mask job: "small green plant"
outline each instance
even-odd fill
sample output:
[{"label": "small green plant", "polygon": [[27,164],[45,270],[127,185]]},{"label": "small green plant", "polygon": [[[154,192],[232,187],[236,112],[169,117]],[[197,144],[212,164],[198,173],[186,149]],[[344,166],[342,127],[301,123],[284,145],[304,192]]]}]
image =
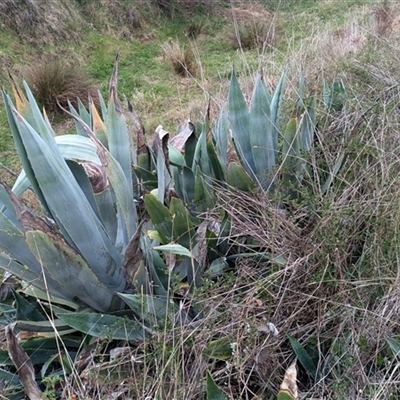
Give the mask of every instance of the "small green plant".
[{"label": "small green plant", "polygon": [[195,55],[191,46],[181,44],[178,40],[173,40],[171,39],[163,44],[162,48],[164,56],[167,61],[172,67],[173,71],[178,75],[186,77],[189,76],[195,76],[196,74],[197,66],[196,62]]}]

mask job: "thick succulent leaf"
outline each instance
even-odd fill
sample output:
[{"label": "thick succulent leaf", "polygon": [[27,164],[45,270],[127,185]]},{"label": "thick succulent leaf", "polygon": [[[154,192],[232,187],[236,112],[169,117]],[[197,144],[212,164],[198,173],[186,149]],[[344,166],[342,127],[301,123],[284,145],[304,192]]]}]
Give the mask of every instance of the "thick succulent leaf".
[{"label": "thick succulent leaf", "polygon": [[[61,306],[65,306],[71,309],[77,309],[83,305],[76,297],[73,293],[66,292],[66,288],[62,286],[53,280],[50,276],[46,276],[46,283],[45,288],[39,288],[37,283],[35,280],[35,286],[25,281],[21,283],[23,284],[20,292],[37,299],[52,303],[54,308],[56,303]],[[62,293],[69,293],[66,295]],[[49,283],[50,278],[51,282]]]},{"label": "thick succulent leaf", "polygon": [[169,137],[169,133],[163,129],[161,125],[156,128],[155,135],[153,146],[154,148],[154,153],[156,157],[156,161],[157,179],[158,197],[161,203],[164,203],[167,192],[171,184],[171,178],[169,164],[168,143]]},{"label": "thick succulent leaf", "polygon": [[199,165],[195,169],[195,184],[194,188],[195,194],[194,200],[195,210],[198,213],[206,212],[206,211],[214,206],[214,197],[211,191],[212,189],[210,185],[206,183],[204,173],[201,171]]},{"label": "thick succulent leaf", "polygon": [[18,320],[16,323],[16,327],[19,331],[30,332],[34,332],[36,335],[36,337],[49,338],[53,338],[60,335],[66,335],[74,332],[76,330],[71,328],[69,325],[58,319],[50,320],[36,321],[22,320]]},{"label": "thick succulent leaf", "polygon": [[[79,120],[75,119],[75,126],[76,132],[78,136],[87,137],[88,137],[88,135],[81,125],[78,121]],[[69,100],[68,103],[68,108],[70,112],[70,114],[79,119],[81,119],[81,117],[77,110],[74,107],[70,102]]]},{"label": "thick succulent leaf", "polygon": [[185,204],[189,206],[193,204],[195,197],[195,178],[192,169],[186,166],[180,167],[176,167],[172,166],[172,172],[174,180],[174,188],[179,198],[182,199]]},{"label": "thick succulent leaf", "polygon": [[54,156],[46,144],[28,124],[14,111],[15,120],[18,126],[18,130],[41,191],[45,197],[48,208],[57,224],[64,234],[79,251],[90,267],[96,270],[96,274],[102,282],[106,282],[110,289],[120,291],[124,285],[123,277],[120,269],[121,261],[120,257],[112,247],[113,246],[103,230],[100,222],[93,211],[86,197],[75,180],[68,166],[63,158]]},{"label": "thick succulent leaf", "polygon": [[153,296],[134,294],[126,294],[118,293],[118,294],[141,321],[147,326],[160,326],[163,320],[169,314],[176,311],[174,303],[169,301],[166,297],[162,298]]},{"label": "thick succulent leaf", "polygon": [[170,141],[170,145],[183,154],[184,154],[185,164],[180,164],[183,165],[192,166],[194,161],[195,150],[197,145],[197,141],[196,130],[194,124],[190,120],[186,120],[184,124],[180,128],[177,134]]},{"label": "thick succulent leaf", "polygon": [[[100,215],[98,211],[93,191],[93,188],[85,168],[81,165],[77,163],[72,161],[66,160],[67,164],[69,167],[76,181],[84,194],[97,217],[100,218]],[[99,182],[100,185],[103,185],[103,182]]]},{"label": "thick succulent leaf", "polygon": [[249,139],[255,165],[257,178],[260,185],[265,190],[271,185],[272,170],[276,163],[277,148],[274,148],[274,141],[271,120],[271,113],[268,93],[265,85],[259,74],[256,81],[252,98],[250,113]]},{"label": "thick succulent leaf", "polygon": [[86,108],[80,99],[79,98],[77,99],[78,103],[78,110],[80,118],[88,125],[91,126],[92,124],[92,118],[90,113]]},{"label": "thick succulent leaf", "polygon": [[311,148],[312,144],[314,140],[315,126],[315,97],[312,97],[309,101],[309,103],[306,108],[301,118],[300,126],[301,146],[303,152],[309,152]]},{"label": "thick succulent leaf", "polygon": [[97,93],[98,95],[98,97],[100,104],[101,113],[103,121],[107,120],[107,117],[108,111],[106,103],[102,94],[99,89]]},{"label": "thick succulent leaf", "polygon": [[222,338],[211,341],[204,350],[202,354],[208,358],[225,361],[232,357],[233,351],[232,346],[232,342],[231,338],[227,337],[222,337]]},{"label": "thick succulent leaf", "polygon": [[216,145],[216,149],[218,156],[219,160],[223,167],[227,168],[228,164],[227,153],[228,153],[229,133],[229,116],[226,104],[221,110],[217,123],[213,131],[213,135]]},{"label": "thick succulent leaf", "polygon": [[171,241],[173,232],[172,227],[172,217],[168,209],[164,204],[160,202],[158,198],[152,194],[147,194],[144,198],[144,204],[152,222],[162,238],[164,243],[167,243]]},{"label": "thick succulent leaf", "polygon": [[195,227],[199,224],[198,220],[189,214],[187,209],[181,200],[173,197],[170,202],[169,212],[172,217],[172,241],[178,243],[187,248],[193,248],[194,246]]},{"label": "thick succulent leaf", "polygon": [[154,278],[156,284],[155,289],[155,293],[159,296],[167,296],[170,286],[170,278],[169,271],[162,257],[157,251],[152,250],[148,252],[148,261],[151,266],[151,272]]},{"label": "thick succulent leaf", "polygon": [[142,340],[148,332],[141,324],[136,321],[117,316],[92,313],[81,313],[76,312],[72,313],[57,313],[57,317],[61,319],[65,323],[77,330],[93,337],[98,337],[113,340]]},{"label": "thick succulent leaf", "polygon": [[72,300],[74,296],[51,278],[47,276],[45,284],[43,277],[43,271],[42,267],[29,248],[26,242],[23,234],[20,229],[20,225],[16,226],[0,212],[0,268],[7,271],[25,281],[31,282],[40,289],[44,290],[48,289],[53,293],[57,293],[61,297]]},{"label": "thick succulent leaf", "polygon": [[[137,228],[138,219],[137,212],[133,197],[133,192],[129,189],[133,185],[129,185],[118,162],[103,148],[104,150],[101,157],[103,166],[105,170],[108,179],[115,195],[117,207],[117,211],[123,222],[126,233],[124,237],[123,247],[125,247],[136,230]],[[117,231],[122,232],[122,226]]]},{"label": "thick succulent leaf", "polygon": [[322,98],[324,105],[328,110],[330,106],[330,100],[331,90],[327,81],[325,79],[323,82],[323,91]]},{"label": "thick succulent leaf", "polygon": [[[136,208],[133,197],[132,184],[132,179],[129,183],[119,163],[94,135],[87,124],[77,117],[69,113],[72,116],[79,122],[89,137],[95,142],[96,150],[109,182],[115,194],[116,200],[118,219],[120,223],[117,240],[118,246],[124,249],[137,228],[137,215]],[[120,261],[120,257],[115,252],[115,248],[107,242],[108,251],[112,254],[115,259]]]},{"label": "thick succulent leaf", "polygon": [[[29,160],[25,146],[19,131],[19,126],[17,123],[18,120],[22,119],[13,105],[10,98],[5,91],[2,91],[6,112],[9,124],[18,155],[23,168],[27,176],[34,191],[38,197],[40,202],[46,211],[50,212],[45,198],[35,176],[35,174],[32,168],[31,161]],[[30,126],[25,122],[26,126]],[[50,154],[52,152],[49,150]]]},{"label": "thick succulent leaf", "polygon": [[31,91],[26,82],[24,80],[23,85],[27,96],[26,98],[21,89],[18,85],[14,79],[12,79],[12,88],[14,96],[16,100],[17,108],[18,111],[38,133],[42,138],[52,149],[56,153],[58,153],[58,148],[54,144],[53,135],[53,131],[50,125],[41,112]]},{"label": "thick succulent leaf", "polygon": [[287,71],[285,70],[282,75],[276,87],[270,102],[271,118],[272,129],[273,147],[276,151],[276,160],[278,157],[278,139],[280,132],[280,121],[281,107],[284,93],[287,74]]},{"label": "thick succulent leaf", "polygon": [[207,149],[207,138],[208,130],[207,123],[202,123],[202,131],[199,137],[198,144],[198,151],[196,148],[196,152],[198,152],[198,157],[196,160],[196,154],[195,157],[196,162],[193,164],[192,168],[195,172],[197,166],[199,166],[201,171],[203,174],[203,179],[207,184],[211,184],[212,180],[212,171]]},{"label": "thick succulent leaf", "polygon": [[301,158],[300,149],[301,144],[300,141],[300,136],[298,126],[298,120],[294,110],[294,113],[288,122],[286,128],[283,138],[282,153],[282,166],[283,178],[284,182],[290,184],[294,184],[299,176],[301,163],[300,156]]},{"label": "thick succulent leaf", "polygon": [[0,213],[1,213],[13,224],[17,227],[20,228],[17,217],[15,209],[11,200],[7,192],[7,191],[3,185],[3,183],[0,179]]},{"label": "thick succulent leaf", "polygon": [[192,256],[193,257],[185,257],[182,263],[183,269],[187,270],[186,271],[186,274],[187,282],[191,291],[194,288],[200,287],[202,282],[202,273],[204,266],[200,266],[197,260]]},{"label": "thick succulent leaf", "polygon": [[[180,128],[178,132],[170,141],[170,145],[175,148],[175,149],[181,153],[185,153],[186,155],[186,147],[190,147],[191,146],[187,146],[187,141],[191,138],[195,131],[195,126],[188,118]],[[194,150],[194,147],[192,147],[192,150]]]},{"label": "thick succulent leaf", "polygon": [[236,76],[235,71],[232,71],[231,80],[228,98],[229,118],[231,125],[235,148],[236,148],[242,164],[250,177],[255,181],[255,173],[256,169],[250,142],[250,116],[246,102]]},{"label": "thick succulent leaf", "polygon": [[217,277],[221,275],[229,269],[229,265],[225,257],[221,257],[216,259],[210,264],[210,265],[206,272],[207,276],[213,278]]},{"label": "thick succulent leaf", "polygon": [[45,321],[46,317],[41,313],[39,311],[39,305],[37,302],[33,303],[30,302],[19,294],[19,293],[13,290],[13,295],[15,300],[16,316],[16,320],[37,321]]},{"label": "thick succulent leaf", "polygon": [[71,300],[74,298],[74,294],[70,294],[65,290],[57,283],[52,280],[47,279],[45,284],[42,276],[34,273],[25,265],[21,264],[7,256],[0,253],[0,269],[8,272],[28,282],[34,282],[36,286],[41,288],[43,291],[48,290],[58,294],[57,295],[61,297],[65,296]]},{"label": "thick succulent leaf", "polygon": [[207,400],[227,400],[226,396],[225,396],[223,391],[220,389],[218,387],[214,381],[209,371],[207,371],[207,384],[206,382],[207,388]]},{"label": "thick succulent leaf", "polygon": [[[85,137],[74,134],[72,135],[67,135],[57,136],[53,139],[55,140],[63,158],[69,160],[88,162],[99,164],[101,164],[100,160],[96,152],[96,148],[92,140],[87,137]],[[13,190],[18,196],[30,187],[30,183],[23,169],[14,184]]]},{"label": "thick succulent leaf", "polygon": [[[11,385],[19,387],[21,385],[17,375],[14,373],[9,372],[4,369],[0,368],[0,378],[4,381]],[[22,399],[25,397],[25,393],[21,393],[21,397],[17,397],[21,399]]]},{"label": "thick succulent leaf", "polygon": [[400,342],[397,340],[393,338],[386,338],[386,341],[391,349],[393,353],[393,354],[396,358],[400,358]]},{"label": "thick succulent leaf", "polygon": [[105,124],[101,118],[97,109],[95,105],[92,100],[90,105],[90,109],[92,118],[92,128],[93,132],[100,142],[107,148],[108,148],[108,135],[107,128]]},{"label": "thick succulent leaf", "polygon": [[128,185],[128,189],[132,194],[132,174],[131,170],[133,162],[131,155],[131,146],[126,120],[124,115],[118,113],[116,107],[114,99],[110,98],[108,109],[107,128],[108,126],[108,138],[109,150],[114,159],[120,164],[126,179]]},{"label": "thick succulent leaf", "polygon": [[157,250],[181,256],[185,256],[190,258],[194,257],[191,251],[189,250],[185,247],[179,244],[167,244],[165,245],[161,245],[153,247],[154,250]]},{"label": "thick succulent leaf", "polygon": [[186,162],[184,156],[181,152],[171,145],[169,145],[168,148],[170,164],[175,166],[179,166],[181,167],[186,166]]},{"label": "thick succulent leaf", "polygon": [[128,126],[117,94],[118,76],[118,71],[119,53],[116,57],[112,74],[109,85],[109,94],[107,118],[108,140],[109,147],[108,148],[112,156],[120,165],[126,178],[129,192],[133,193],[132,169],[132,165],[136,163],[136,156],[133,144],[133,140],[128,130]]},{"label": "thick succulent leaf", "polygon": [[226,181],[225,170],[225,169],[221,161],[218,157],[212,138],[207,139],[207,153],[212,171],[213,175],[217,181],[219,181],[222,186]]},{"label": "thick succulent leaf", "polygon": [[[25,348],[24,349],[34,365],[41,364],[45,363],[47,360],[57,354],[57,349],[43,349],[39,347]],[[0,365],[5,366],[10,366],[14,365],[10,358],[7,350],[0,350]]]},{"label": "thick succulent leaf", "polygon": [[95,163],[100,165],[101,162],[97,154],[95,145],[94,145],[93,141],[86,137],[79,136],[79,135],[72,134],[70,135],[64,135],[58,136],[54,138],[61,153],[64,159],[79,161],[90,162]]},{"label": "thick succulent leaf", "polygon": [[244,190],[242,191],[248,192],[256,186],[249,176],[245,171],[242,166],[232,161],[228,166],[227,175],[227,183],[231,186],[239,190]]},{"label": "thick succulent leaf", "polygon": [[[46,231],[44,226],[38,225],[35,230],[29,230],[25,232],[26,236],[26,241],[37,258],[56,281],[68,288],[74,293],[76,297],[96,310],[104,312],[117,308],[113,293],[108,287],[110,285],[108,281],[103,281],[98,278],[88,266],[84,259],[55,232],[48,230]],[[125,279],[123,281],[125,286]]]},{"label": "thick succulent leaf", "polygon": [[305,369],[315,381],[316,380],[318,379],[318,375],[317,368],[314,363],[314,362],[308,353],[304,348],[295,338],[290,335],[287,335],[293,350],[295,353],[299,361]]}]

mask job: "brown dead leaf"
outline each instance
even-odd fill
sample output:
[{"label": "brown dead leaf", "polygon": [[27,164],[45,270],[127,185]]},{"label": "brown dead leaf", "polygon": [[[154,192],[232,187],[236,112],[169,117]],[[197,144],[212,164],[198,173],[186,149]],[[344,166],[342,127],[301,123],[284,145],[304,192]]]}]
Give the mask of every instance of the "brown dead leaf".
[{"label": "brown dead leaf", "polygon": [[41,400],[42,393],[40,389],[35,380],[34,368],[31,360],[27,354],[19,344],[13,330],[14,328],[14,324],[6,326],[5,330],[8,352],[10,358],[14,364],[17,370],[19,379],[24,388],[26,393],[31,400]]}]

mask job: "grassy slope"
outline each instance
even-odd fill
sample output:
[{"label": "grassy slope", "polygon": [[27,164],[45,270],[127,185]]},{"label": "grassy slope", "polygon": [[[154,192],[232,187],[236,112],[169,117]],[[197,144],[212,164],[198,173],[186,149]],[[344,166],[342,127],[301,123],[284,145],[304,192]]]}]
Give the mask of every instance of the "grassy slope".
[{"label": "grassy slope", "polygon": [[[209,319],[198,333],[199,339],[190,346],[181,338],[162,338],[152,345],[153,356],[149,356],[132,385],[136,385],[136,398],[141,398],[143,385],[161,396],[168,391],[161,386],[175,378],[174,397],[186,398],[191,384],[195,387],[197,377],[195,367],[188,376],[173,373],[181,368],[179,354],[198,360],[199,348],[217,332],[230,338],[237,345],[232,362],[208,366],[219,373],[220,383],[239,398],[238,389],[265,389],[269,396],[281,378],[283,369],[293,354],[284,338],[274,342],[256,332],[260,323],[274,322],[282,332],[291,332],[313,355],[318,349],[323,355],[318,362],[326,367],[326,377],[318,382],[312,381],[304,370],[300,371],[299,384],[306,397],[346,399],[351,398],[389,398],[389,393],[398,396],[394,383],[399,374],[390,368],[391,354],[383,339],[398,334],[396,288],[398,211],[395,204],[398,191],[395,178],[398,169],[394,150],[397,146],[395,93],[388,92],[386,98],[381,95],[396,79],[397,50],[389,38],[362,38],[372,29],[369,23],[373,1],[306,0],[293,2],[274,0],[264,2],[271,11],[276,11],[285,32],[277,49],[261,56],[255,51],[243,53],[232,48],[226,43],[224,30],[232,23],[214,15],[195,45],[200,71],[195,79],[177,77],[162,57],[161,45],[170,38],[185,40],[183,33],[187,23],[184,19],[148,21],[141,39],[118,37],[118,28],[114,24],[113,33],[102,33],[97,21],[96,29],[82,28],[82,43],[51,44],[34,49],[17,41],[11,33],[4,30],[0,33],[1,55],[16,72],[44,51],[64,53],[75,59],[98,80],[101,90],[105,93],[115,54],[121,50],[120,92],[132,101],[143,118],[149,135],[160,122],[172,132],[188,116],[195,119],[205,110],[208,98],[212,98],[213,112],[217,113],[225,98],[231,65],[235,64],[243,84],[250,92],[252,75],[262,66],[268,83],[273,86],[285,62],[291,67],[292,79],[289,83],[289,92],[294,92],[300,70],[312,81],[317,74],[328,79],[339,76],[344,79],[351,95],[349,114],[334,126],[320,126],[325,134],[347,129],[379,95],[381,103],[367,117],[364,129],[358,137],[344,176],[342,188],[332,192],[319,205],[319,220],[311,239],[320,246],[310,257],[300,257],[284,271],[255,272],[254,266],[243,261],[238,275],[227,276],[222,283],[208,282],[197,295]],[[13,166],[15,162],[3,108],[0,112],[1,162]],[[366,226],[367,240],[362,258],[354,266],[346,260],[349,249],[359,238],[361,228]],[[253,385],[246,381],[255,367],[264,380]],[[158,371],[159,382],[146,382],[146,374],[151,375],[153,367]],[[240,209],[246,209],[253,199],[232,199],[236,201]],[[348,51],[348,41],[354,41],[356,50]],[[263,221],[256,208],[261,206],[254,202],[255,217]],[[259,365],[253,362],[265,358]],[[253,229],[263,230],[261,224]],[[99,380],[92,385],[102,385]]]}]

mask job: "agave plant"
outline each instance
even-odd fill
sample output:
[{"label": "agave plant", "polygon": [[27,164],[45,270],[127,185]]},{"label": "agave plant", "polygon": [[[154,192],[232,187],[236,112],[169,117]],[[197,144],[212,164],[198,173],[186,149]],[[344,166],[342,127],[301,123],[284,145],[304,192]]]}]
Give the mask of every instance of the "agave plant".
[{"label": "agave plant", "polygon": [[[275,191],[281,181],[290,183],[290,196],[296,195],[308,165],[307,158],[312,146],[315,120],[315,99],[303,100],[304,81],[300,83],[299,99],[285,130],[281,131],[281,108],[286,77],[284,72],[273,94],[269,93],[261,76],[257,77],[249,110],[233,70],[227,104],[212,129],[208,120],[196,126],[188,120],[173,139],[161,126],[157,129],[152,147],[146,143],[143,125],[130,104],[128,110],[138,135],[135,143],[117,94],[118,57],[110,82],[108,104],[100,94],[101,112],[92,104],[88,111],[80,101],[76,110],[70,103],[67,113],[75,119],[76,134],[56,136],[45,113],[40,111],[27,84],[23,84],[25,92],[13,81],[15,104],[6,92],[2,92],[8,120],[23,170],[12,188],[0,181],[0,268],[20,279],[21,289],[14,293],[15,305],[3,308],[4,323],[17,323],[16,328],[50,335],[68,333],[76,329],[92,336],[131,340],[144,338],[165,317],[172,316],[171,320],[190,321],[196,314],[184,307],[179,307],[173,296],[175,282],[187,281],[189,290],[200,285],[204,273],[221,273],[228,265],[229,257],[236,257],[227,241],[230,231],[229,218],[211,213],[216,201],[215,191],[222,187],[252,190]],[[28,188],[40,205],[31,208],[21,196]],[[337,86],[329,92],[326,86],[324,98],[330,108],[333,103],[329,98],[339,93]],[[42,301],[40,306],[27,302],[19,293],[24,293]],[[328,176],[331,182],[341,165]]]}]

